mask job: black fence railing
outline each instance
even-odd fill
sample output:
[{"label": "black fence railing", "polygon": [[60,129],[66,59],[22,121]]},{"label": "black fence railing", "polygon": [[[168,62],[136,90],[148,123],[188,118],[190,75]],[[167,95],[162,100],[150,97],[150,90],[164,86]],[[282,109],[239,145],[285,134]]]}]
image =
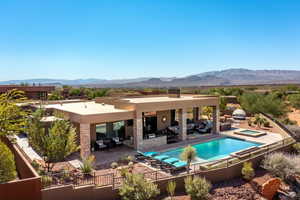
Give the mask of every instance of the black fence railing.
[{"label": "black fence railing", "polygon": [[[54,173],[46,175],[48,182],[42,184],[44,188],[46,188],[58,186],[63,185],[72,185],[76,187],[81,186],[90,185],[94,185],[98,187],[111,186],[114,188],[117,188],[121,185],[124,178],[118,173],[98,174],[94,172],[89,174],[65,172],[59,173]],[[190,167],[190,174],[196,174],[200,172],[207,172],[213,170],[224,168],[228,168],[254,158],[271,153],[286,146],[293,144],[295,141],[291,138],[287,138],[280,141],[271,144],[265,145],[259,148],[248,153],[244,154],[242,158],[232,156],[222,159],[215,161],[202,162],[197,164],[192,164]],[[172,174],[162,169],[154,170],[142,173],[145,178],[152,181],[156,181],[164,179],[170,177],[175,177],[179,175],[187,175],[187,173],[183,171],[179,173]]]}]

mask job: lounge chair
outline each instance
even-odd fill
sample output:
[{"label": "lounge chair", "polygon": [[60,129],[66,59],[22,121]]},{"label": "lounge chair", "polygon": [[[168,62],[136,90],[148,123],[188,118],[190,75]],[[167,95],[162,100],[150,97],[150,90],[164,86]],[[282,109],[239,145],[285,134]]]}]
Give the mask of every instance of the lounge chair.
[{"label": "lounge chair", "polygon": [[162,161],[167,164],[171,164],[181,161],[179,159],[175,158],[169,158]]},{"label": "lounge chair", "polygon": [[113,139],[112,137],[112,141],[116,144],[114,145],[122,145],[123,144],[122,140],[121,142],[119,137],[114,137]]},{"label": "lounge chair", "polygon": [[137,151],[137,155],[136,153],[135,158],[138,160],[143,160],[147,158],[150,158],[159,154],[156,152],[145,152]]},{"label": "lounge chair", "polygon": [[159,156],[154,156],[153,159],[155,159],[159,161],[162,161],[171,157],[167,156],[168,155],[157,155]]},{"label": "lounge chair", "polygon": [[105,145],[103,140],[97,140],[96,143],[97,144],[99,149],[103,149],[107,148],[107,145]]},{"label": "lounge chair", "polygon": [[187,165],[187,162],[183,161],[179,161],[172,164],[169,164],[165,166],[163,166],[164,171],[165,170],[170,171],[170,173],[172,173],[177,172],[181,170],[186,169]]}]

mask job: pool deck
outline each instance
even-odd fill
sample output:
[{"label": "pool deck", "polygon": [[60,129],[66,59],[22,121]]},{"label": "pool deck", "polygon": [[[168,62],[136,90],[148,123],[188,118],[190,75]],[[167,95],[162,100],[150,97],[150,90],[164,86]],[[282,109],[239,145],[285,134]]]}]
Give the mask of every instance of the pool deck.
[{"label": "pool deck", "polygon": [[[242,135],[235,134],[234,132],[242,131],[243,130],[247,130],[247,129],[240,128],[235,128],[235,129],[227,131],[222,132],[222,135],[231,137],[246,140],[252,142],[258,143],[269,144],[275,143],[280,141],[284,139],[284,138],[281,134],[277,133],[273,133],[266,131],[260,131],[258,132],[263,132],[267,134],[265,135],[259,136],[257,137]],[[252,130],[254,131],[259,131],[257,130]],[[248,129],[249,130],[251,130],[252,129]]]}]

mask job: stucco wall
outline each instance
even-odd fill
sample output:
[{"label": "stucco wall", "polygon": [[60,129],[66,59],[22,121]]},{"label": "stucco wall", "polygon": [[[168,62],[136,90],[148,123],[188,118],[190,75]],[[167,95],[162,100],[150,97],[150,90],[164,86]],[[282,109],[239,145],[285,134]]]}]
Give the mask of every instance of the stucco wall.
[{"label": "stucco wall", "polygon": [[18,173],[20,179],[6,183],[0,185],[0,200],[41,200],[41,181],[39,176],[32,167],[21,151],[16,144],[13,144],[5,138],[0,138],[10,149],[13,152]]},{"label": "stucco wall", "polygon": [[[93,186],[89,186],[74,188],[70,185],[68,186],[64,186],[55,188],[47,189],[42,190],[42,196],[43,200],[80,200],[84,199],[93,200],[118,200],[119,198],[118,194],[118,190],[113,189],[112,186],[103,187],[99,188]],[[209,171],[203,171],[195,174],[199,176],[204,177],[213,183],[230,179],[240,176],[243,163],[238,164],[227,168],[218,169]],[[166,194],[166,186],[168,182],[172,180],[176,181],[176,190],[181,191],[185,191],[184,186],[184,178],[187,176],[176,176],[178,177],[173,177],[157,181],[156,183],[162,194]],[[262,155],[251,160],[254,167],[258,167],[261,161],[265,157]],[[278,149],[280,150],[290,150],[291,146]]]},{"label": "stucco wall", "polygon": [[147,139],[143,140],[143,150],[145,150],[150,149],[154,147],[158,147],[164,145],[168,144],[167,143],[167,136],[162,136],[154,138],[150,139]]}]

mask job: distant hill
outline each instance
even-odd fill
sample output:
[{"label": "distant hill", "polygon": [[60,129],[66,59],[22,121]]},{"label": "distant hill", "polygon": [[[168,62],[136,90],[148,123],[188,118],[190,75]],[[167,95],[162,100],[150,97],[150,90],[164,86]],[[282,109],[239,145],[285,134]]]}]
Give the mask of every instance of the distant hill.
[{"label": "distant hill", "polygon": [[179,78],[173,77],[162,77],[164,78],[147,77],[132,79],[107,80],[105,79],[78,79],[74,80],[56,79],[34,79],[22,80],[0,81],[0,84],[21,84],[21,83],[49,85],[75,85],[80,86],[103,87],[175,87],[173,86],[182,87],[203,86],[218,85],[216,86],[227,85],[241,85],[264,84],[277,84],[296,83],[300,83],[300,71],[292,70],[259,70],[237,69],[227,69],[229,70],[216,71],[212,71],[193,75]]}]

